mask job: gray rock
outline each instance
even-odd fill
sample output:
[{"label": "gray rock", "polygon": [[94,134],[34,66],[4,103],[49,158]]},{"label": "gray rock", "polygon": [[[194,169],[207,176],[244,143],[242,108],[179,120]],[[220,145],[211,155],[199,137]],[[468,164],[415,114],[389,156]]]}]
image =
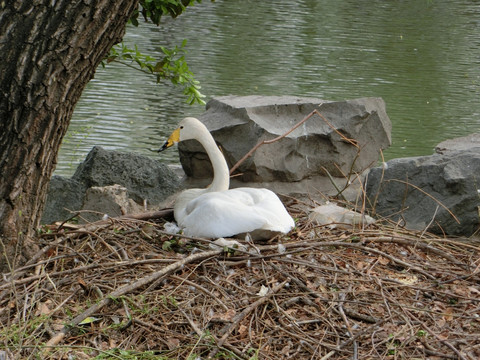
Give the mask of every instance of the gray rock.
[{"label": "gray rock", "polygon": [[74,212],[81,208],[86,188],[84,184],[73,179],[54,175],[50,181],[45,207],[41,221],[42,224],[48,224],[57,221],[63,221],[68,219],[74,215]]},{"label": "gray rock", "polygon": [[149,204],[157,204],[164,200],[178,189],[179,185],[179,178],[165,165],[158,161],[140,155],[129,153],[122,153],[114,151],[108,151],[96,145],[87,156],[84,162],[79,165],[72,178],[77,181],[84,184],[87,189],[94,186],[99,187],[118,184],[123,186],[128,189],[129,196],[136,202],[141,203],[146,199]]},{"label": "gray rock", "polygon": [[[100,147],[94,147],[87,156],[84,162],[80,164],[72,178],[66,178],[58,176],[53,176],[50,182],[45,208],[42,218],[42,224],[58,221],[63,221],[71,217],[74,212],[82,209],[86,190],[93,187],[101,187],[118,184],[126,188],[129,197],[141,205],[146,198],[148,205],[157,205],[177,191],[180,185],[179,177],[167,166],[155,160],[139,155],[105,150]],[[83,209],[93,210],[105,213],[111,212],[117,214],[121,210],[109,211],[113,208],[112,201],[103,203],[111,205],[99,208],[92,205],[95,201],[87,198]],[[126,211],[132,211],[132,207],[126,208],[120,204],[116,204]]]},{"label": "gray rock", "polygon": [[[439,154],[419,157],[396,159],[386,162],[386,168],[378,167],[370,170],[367,183],[367,196],[378,214],[401,222],[408,228],[418,230],[428,229],[429,231],[442,234],[470,236],[479,229],[480,183],[480,152],[478,148],[464,151],[448,151],[445,155]],[[455,217],[459,220],[458,224]]]},{"label": "gray rock", "polygon": [[[360,173],[377,162],[380,150],[389,146],[391,142],[391,123],[385,111],[385,104],[381,98],[367,98],[345,101],[328,101],[312,98],[301,98],[289,96],[225,96],[215,98],[207,104],[207,111],[199,117],[206,125],[222,149],[230,168],[261,140],[270,140],[285,133],[316,108],[328,120],[329,124],[315,115],[288,136],[274,143],[262,146],[247,160],[236,171],[242,175],[236,179],[246,182],[271,182],[275,181],[296,182],[316,176],[326,176],[325,168],[332,176],[342,177],[352,171]],[[180,160],[187,176],[195,178],[211,177],[212,171],[206,154],[196,141],[186,141],[179,144]],[[357,158],[358,148],[342,139],[332,127],[347,137],[356,140],[361,150]]]},{"label": "gray rock", "polygon": [[476,133],[465,136],[446,140],[438,144],[435,148],[435,152],[439,154],[444,154],[450,151],[469,150],[476,148],[480,151],[480,133]]},{"label": "gray rock", "polygon": [[140,211],[141,207],[128,197],[128,192],[126,188],[119,185],[110,185],[112,186],[98,187],[92,187],[87,190],[82,208],[81,218],[88,223],[102,219],[105,214],[111,217],[116,217],[131,213],[135,213]]}]

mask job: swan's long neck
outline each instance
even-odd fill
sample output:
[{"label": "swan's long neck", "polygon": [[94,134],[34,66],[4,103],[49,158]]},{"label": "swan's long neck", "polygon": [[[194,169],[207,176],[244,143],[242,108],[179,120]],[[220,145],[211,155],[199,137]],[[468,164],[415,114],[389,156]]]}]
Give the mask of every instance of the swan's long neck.
[{"label": "swan's long neck", "polygon": [[224,191],[229,189],[229,171],[227,163],[223,155],[217,146],[214,140],[209,131],[205,127],[205,132],[202,131],[201,135],[198,139],[206,151],[212,164],[214,174],[213,181],[207,189],[208,192]]}]

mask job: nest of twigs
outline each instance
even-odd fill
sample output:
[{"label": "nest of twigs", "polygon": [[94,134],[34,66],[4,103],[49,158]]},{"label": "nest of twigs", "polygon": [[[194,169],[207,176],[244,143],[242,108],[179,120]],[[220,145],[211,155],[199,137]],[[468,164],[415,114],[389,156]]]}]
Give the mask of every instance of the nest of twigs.
[{"label": "nest of twigs", "polygon": [[76,227],[60,225],[41,235],[43,250],[30,264],[1,280],[0,292],[0,355],[13,359],[208,359],[480,359],[480,309],[479,244],[473,241],[442,238],[426,233],[410,232],[392,225],[377,225],[355,229],[336,229],[314,226],[293,203],[288,209],[297,220],[297,228],[289,235],[250,245],[247,252],[230,249],[212,249],[208,241],[169,235],[163,231],[164,218],[143,216],[143,220],[119,218]]}]

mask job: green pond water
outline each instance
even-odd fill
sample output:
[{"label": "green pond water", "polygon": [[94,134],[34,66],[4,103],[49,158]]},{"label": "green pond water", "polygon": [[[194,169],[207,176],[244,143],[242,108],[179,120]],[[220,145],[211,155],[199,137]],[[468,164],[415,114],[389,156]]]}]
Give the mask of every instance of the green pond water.
[{"label": "green pond water", "polygon": [[[385,153],[385,159],[432,154],[434,146],[443,140],[480,131],[480,1],[405,0],[401,1],[357,0],[290,0],[268,1],[246,0],[205,0],[176,19],[166,19],[160,27],[141,23],[139,28],[128,26],[125,42],[152,56],[160,53],[159,46],[172,47],[187,39],[188,62],[208,99],[220,95],[289,95],[315,97],[330,100],[339,100],[370,96],[381,97],[386,101],[388,114],[393,124],[392,145]],[[75,110],[71,125],[60,151],[56,174],[70,176],[93,146],[98,145],[114,150],[141,153],[168,163],[178,163],[178,156],[174,149],[157,155],[149,150],[160,146],[179,120],[185,116],[202,114],[204,107],[186,105],[181,89],[167,84],[156,84],[153,78],[113,62],[105,68],[99,68],[94,79],[90,82]]]}]

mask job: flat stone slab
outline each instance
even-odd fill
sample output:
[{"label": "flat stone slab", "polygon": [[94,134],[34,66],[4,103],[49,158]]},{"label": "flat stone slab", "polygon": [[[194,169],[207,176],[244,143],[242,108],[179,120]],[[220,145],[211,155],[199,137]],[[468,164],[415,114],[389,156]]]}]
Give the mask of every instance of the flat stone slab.
[{"label": "flat stone slab", "polygon": [[450,151],[457,151],[468,150],[476,148],[480,151],[480,133],[475,133],[465,136],[446,140],[438,144],[435,148],[435,152],[440,154],[444,154]]}]

